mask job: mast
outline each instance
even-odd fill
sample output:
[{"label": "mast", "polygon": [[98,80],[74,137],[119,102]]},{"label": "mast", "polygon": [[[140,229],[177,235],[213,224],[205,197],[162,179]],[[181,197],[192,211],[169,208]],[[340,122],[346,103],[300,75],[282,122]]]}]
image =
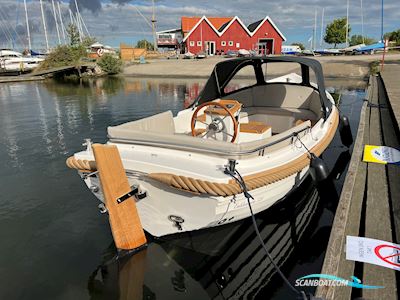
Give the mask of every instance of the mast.
[{"label": "mast", "polygon": [[361,0],[361,24],[362,40],[363,44],[365,44],[364,29],[363,14],[363,0]]},{"label": "mast", "polygon": [[345,43],[347,48],[349,46],[348,41],[349,36],[348,38],[349,30],[348,32],[349,26],[349,0],[347,0],[347,7],[346,22],[346,39]]},{"label": "mast", "polygon": [[55,0],[52,0],[53,15],[54,17],[55,23],[58,39],[59,44],[61,44],[60,32],[59,31],[58,22],[56,12],[54,1]]},{"label": "mast", "polygon": [[79,34],[80,41],[82,44],[82,32],[80,26],[80,22],[79,17],[78,17],[80,13],[79,12],[79,8],[77,2],[77,0],[73,1],[75,2],[76,12],[76,22]]},{"label": "mast", "polygon": [[74,23],[73,19],[72,12],[69,8],[68,11],[69,9],[70,20],[70,24],[73,25]]},{"label": "mast", "polygon": [[152,30],[154,45],[154,50],[157,51],[158,51],[157,41],[156,30],[156,21],[157,23],[155,16],[155,5],[154,0],[152,0],[152,21],[151,19],[152,25]]},{"label": "mast", "polygon": [[[86,31],[88,36],[91,37],[90,33],[89,32],[85,23],[81,14],[79,14],[80,20],[81,20],[81,24],[83,24],[84,28]],[[83,27],[82,29],[82,34],[83,32]]]},{"label": "mast", "polygon": [[317,10],[315,10],[314,26],[313,35],[313,50],[315,50],[316,46],[316,38],[317,22]]},{"label": "mast", "polygon": [[384,41],[383,25],[384,21],[383,23],[384,13],[383,9],[384,7],[384,2],[385,1],[381,0],[381,39],[383,43]]},{"label": "mast", "polygon": [[49,50],[49,46],[47,32],[45,17],[44,15],[43,4],[42,0],[40,0],[40,5],[41,9],[42,21],[45,35],[46,45],[46,49],[48,53]]},{"label": "mast", "polygon": [[320,43],[320,47],[322,47],[323,39],[323,34],[324,18],[324,7],[322,10],[321,25],[321,30]]},{"label": "mast", "polygon": [[29,50],[31,50],[32,49],[31,44],[31,40],[29,24],[27,9],[26,0],[24,0],[25,16],[26,20],[27,34]]},{"label": "mast", "polygon": [[61,2],[57,1],[58,9],[58,13],[60,21],[61,26],[61,30],[63,35],[64,45],[66,42],[65,27],[64,27],[61,11],[60,7],[60,3]]}]

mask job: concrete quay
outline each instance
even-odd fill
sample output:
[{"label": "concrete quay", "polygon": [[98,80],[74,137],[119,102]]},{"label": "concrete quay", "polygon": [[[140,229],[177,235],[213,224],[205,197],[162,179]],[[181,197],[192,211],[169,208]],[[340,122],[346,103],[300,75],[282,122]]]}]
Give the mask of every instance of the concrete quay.
[{"label": "concrete quay", "polygon": [[[197,60],[173,59],[168,59],[150,60],[145,64],[137,64],[126,66],[123,72],[123,76],[147,77],[182,78],[208,78],[212,71],[215,64],[228,58],[214,56],[206,59]],[[318,60],[322,64],[325,78],[340,78],[363,79],[367,79],[370,71],[370,63],[374,61],[379,61],[382,57],[381,53],[374,55],[338,56],[322,56],[310,57]],[[293,71],[293,67],[281,65],[273,70],[269,70],[272,74],[281,75],[289,73]],[[387,54],[385,58],[385,62],[400,61],[400,54]],[[247,73],[241,73],[246,77]],[[247,76],[251,77],[250,72]]]}]

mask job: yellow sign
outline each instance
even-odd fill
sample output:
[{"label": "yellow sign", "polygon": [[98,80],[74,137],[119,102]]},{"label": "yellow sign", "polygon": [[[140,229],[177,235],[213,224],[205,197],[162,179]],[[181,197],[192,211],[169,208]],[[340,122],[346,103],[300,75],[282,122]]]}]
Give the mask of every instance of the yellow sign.
[{"label": "yellow sign", "polygon": [[367,145],[365,145],[364,150],[363,161],[366,162],[370,162],[384,164],[399,164],[400,162],[400,151],[394,148],[389,147],[385,146]]}]

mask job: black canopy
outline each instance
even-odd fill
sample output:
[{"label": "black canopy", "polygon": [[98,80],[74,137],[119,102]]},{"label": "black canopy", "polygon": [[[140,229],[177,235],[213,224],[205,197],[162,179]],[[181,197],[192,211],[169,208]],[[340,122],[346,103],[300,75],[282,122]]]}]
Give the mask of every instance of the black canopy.
[{"label": "black canopy", "polygon": [[253,65],[255,70],[255,75],[257,79],[257,85],[261,85],[270,84],[265,82],[263,72],[261,66],[266,63],[282,62],[297,63],[301,65],[302,81],[299,85],[314,87],[310,83],[309,69],[313,70],[316,77],[316,84],[317,84],[324,116],[325,118],[331,110],[332,104],[328,99],[326,94],[322,68],[320,63],[316,60],[302,57],[282,56],[278,57],[260,57],[240,58],[228,60],[216,64],[212,73],[201,93],[193,105],[197,105],[220,98],[224,96],[224,88],[238,71],[244,67],[249,65]]}]

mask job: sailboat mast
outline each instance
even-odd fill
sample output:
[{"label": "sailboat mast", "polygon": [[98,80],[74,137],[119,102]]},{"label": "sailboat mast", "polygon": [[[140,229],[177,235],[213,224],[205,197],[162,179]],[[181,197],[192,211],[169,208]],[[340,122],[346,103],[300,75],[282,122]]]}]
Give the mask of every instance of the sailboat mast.
[{"label": "sailboat mast", "polygon": [[346,22],[346,41],[345,43],[347,47],[349,46],[348,42],[349,26],[349,0],[347,0],[347,7]]},{"label": "sailboat mast", "polygon": [[63,35],[64,45],[66,42],[65,27],[64,27],[61,11],[60,7],[60,3],[61,2],[57,1],[58,9],[58,13],[60,21],[62,34]]},{"label": "sailboat mast", "polygon": [[73,12],[69,9],[70,20],[70,24],[73,25],[74,23],[72,13]]},{"label": "sailboat mast", "polygon": [[383,43],[384,41],[383,25],[384,12],[383,10],[384,6],[384,2],[385,1],[381,0],[381,39]]},{"label": "sailboat mast", "polygon": [[363,13],[363,0],[361,0],[361,24],[362,40],[363,44],[365,44],[364,29]]},{"label": "sailboat mast", "polygon": [[321,28],[320,43],[320,47],[322,47],[323,39],[323,34],[324,18],[324,7],[322,10],[321,24]]},{"label": "sailboat mast", "polygon": [[90,33],[89,32],[85,23],[81,14],[79,14],[80,19],[81,21],[81,25],[82,23],[84,27],[83,26],[82,31],[83,33],[83,28],[84,28],[86,32],[89,37],[91,37]]},{"label": "sailboat mast", "polygon": [[59,31],[58,22],[56,12],[54,1],[55,0],[52,0],[52,6],[54,19],[57,33],[58,41],[60,45],[61,43],[60,33]]},{"label": "sailboat mast", "polygon": [[45,17],[44,15],[43,4],[42,0],[40,0],[40,4],[41,10],[42,20],[45,36],[46,46],[46,50],[49,51],[49,46],[47,32]]},{"label": "sailboat mast", "polygon": [[157,23],[155,16],[155,5],[154,0],[152,0],[152,21],[151,19],[152,25],[152,30],[154,46],[154,50],[157,51],[158,49],[157,43],[156,28],[156,21]]},{"label": "sailboat mast", "polygon": [[31,44],[31,40],[29,24],[27,9],[26,0],[24,0],[25,16],[26,20],[27,34],[28,41],[29,51],[32,49]]},{"label": "sailboat mast", "polygon": [[80,41],[82,44],[82,32],[80,24],[79,13],[80,15],[79,11],[79,8],[77,2],[77,0],[73,1],[75,2],[76,12],[76,22],[79,34]]},{"label": "sailboat mast", "polygon": [[314,26],[313,35],[313,50],[315,50],[316,46],[316,38],[317,22],[317,10],[315,10]]}]

